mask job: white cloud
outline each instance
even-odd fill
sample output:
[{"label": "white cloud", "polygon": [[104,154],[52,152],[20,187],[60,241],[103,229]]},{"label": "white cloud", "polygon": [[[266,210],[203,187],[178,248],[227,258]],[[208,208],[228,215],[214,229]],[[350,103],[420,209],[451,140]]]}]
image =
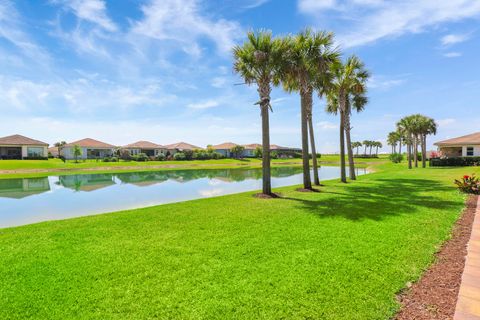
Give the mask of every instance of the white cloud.
[{"label": "white cloud", "polygon": [[462,56],[462,53],[460,52],[446,52],[448,53],[444,53],[443,56],[449,58],[454,58]]},{"label": "white cloud", "polygon": [[384,76],[378,75],[380,76],[371,76],[368,81],[368,87],[372,89],[378,89],[387,90],[393,87],[398,86],[403,84],[407,81],[406,80],[402,78],[393,79],[389,79]]},{"label": "white cloud", "polygon": [[225,86],[227,82],[227,78],[223,77],[214,77],[211,82],[212,87],[221,88],[225,87]]},{"label": "white cloud", "polygon": [[338,128],[338,125],[334,123],[327,121],[321,121],[317,123],[317,127],[321,129],[322,130],[334,130]]},{"label": "white cloud", "polygon": [[328,9],[336,8],[338,17],[334,17],[340,26],[345,26],[337,32],[339,40],[343,47],[352,47],[371,43],[380,39],[396,37],[404,34],[422,32],[441,23],[457,21],[465,18],[478,17],[480,13],[480,1],[462,0],[451,0],[447,1],[429,0],[418,1],[410,0],[383,2],[375,1],[376,5],[367,7],[361,4],[356,0],[347,0],[337,4],[327,0],[323,0],[319,2],[312,0],[299,0],[299,8],[301,12],[317,18]]},{"label": "white cloud", "polygon": [[118,27],[108,16],[106,10],[106,5],[104,0],[54,0],[53,3],[59,3],[63,4],[65,8],[72,11],[79,19],[91,22],[99,26],[105,30],[112,32],[117,31]]},{"label": "white cloud", "polygon": [[251,1],[242,7],[245,9],[252,9],[261,6],[270,1],[271,0],[251,0]]},{"label": "white cloud", "polygon": [[201,102],[188,104],[187,107],[193,109],[207,109],[219,106],[219,102],[214,100],[209,100]]},{"label": "white cloud", "polygon": [[470,36],[466,34],[450,34],[441,38],[441,41],[442,45],[447,46],[463,42],[469,39]]},{"label": "white cloud", "polygon": [[243,35],[242,29],[237,22],[224,19],[214,19],[201,12],[200,4],[198,0],[152,0],[147,4],[142,6],[142,11],[144,15],[143,19],[134,23],[132,31],[135,34],[162,41],[173,41],[181,44],[181,47],[188,53],[198,54],[199,41],[206,38],[215,43],[218,50],[224,54],[229,52],[234,44],[236,39]]},{"label": "white cloud", "polygon": [[448,118],[444,119],[436,120],[436,122],[439,126],[440,127],[447,127],[451,125],[456,123],[456,119],[451,118]]}]

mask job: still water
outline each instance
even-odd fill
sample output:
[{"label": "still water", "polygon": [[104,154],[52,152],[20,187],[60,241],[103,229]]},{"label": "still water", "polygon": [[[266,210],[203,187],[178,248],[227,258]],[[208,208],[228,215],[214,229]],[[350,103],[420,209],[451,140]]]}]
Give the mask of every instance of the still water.
[{"label": "still water", "polygon": [[[41,178],[9,179],[0,179],[0,228],[28,224],[36,222],[82,216],[182,201],[261,189],[261,169],[210,169],[206,170],[187,170],[117,173],[52,176]],[[302,184],[302,169],[298,167],[272,168],[272,186],[277,187]],[[340,177],[340,167],[320,167],[320,178],[324,180]],[[357,174],[366,174],[366,169],[357,169]]]}]

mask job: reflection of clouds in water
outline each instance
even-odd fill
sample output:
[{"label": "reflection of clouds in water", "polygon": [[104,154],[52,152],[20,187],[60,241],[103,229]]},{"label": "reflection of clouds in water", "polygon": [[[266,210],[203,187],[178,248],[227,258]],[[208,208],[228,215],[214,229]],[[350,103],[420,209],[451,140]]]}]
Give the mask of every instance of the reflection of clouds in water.
[{"label": "reflection of clouds in water", "polygon": [[203,190],[199,190],[199,194],[204,197],[210,197],[217,196],[223,194],[224,190],[225,189],[218,188],[217,189]]},{"label": "reflection of clouds in water", "polygon": [[217,179],[213,178],[214,179],[210,179],[208,182],[208,185],[212,186],[216,186],[222,183],[223,182]]}]

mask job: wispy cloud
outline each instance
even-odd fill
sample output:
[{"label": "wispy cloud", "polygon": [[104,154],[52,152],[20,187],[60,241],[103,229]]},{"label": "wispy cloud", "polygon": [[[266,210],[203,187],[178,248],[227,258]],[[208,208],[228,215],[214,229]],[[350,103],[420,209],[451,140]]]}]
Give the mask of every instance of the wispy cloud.
[{"label": "wispy cloud", "polygon": [[263,5],[270,1],[271,0],[251,0],[251,1],[242,7],[245,9],[251,9],[262,6]]},{"label": "wispy cloud", "polygon": [[78,19],[90,22],[95,24],[108,31],[114,32],[118,29],[116,24],[108,17],[106,9],[106,4],[104,0],[52,0],[51,2],[54,4],[61,4],[67,10],[71,11]]},{"label": "wispy cloud", "polygon": [[161,41],[172,41],[180,44],[186,53],[195,55],[199,55],[201,49],[199,44],[202,39],[207,39],[215,43],[218,51],[225,54],[229,52],[234,44],[236,39],[242,35],[242,29],[238,22],[227,20],[222,18],[216,19],[206,15],[200,9],[200,2],[197,0],[152,0],[147,4],[142,6],[143,19],[134,23],[132,31],[135,34]]},{"label": "wispy cloud", "polygon": [[[352,47],[371,43],[380,39],[396,37],[409,33],[418,33],[442,23],[456,21],[465,18],[480,16],[480,1],[462,0],[451,0],[447,1],[427,0],[421,1],[413,0],[393,1],[349,0],[344,1],[332,0],[323,0],[319,1],[309,0],[299,0],[298,5],[300,12],[317,18],[329,10],[335,10],[335,20],[345,22],[338,25],[346,26],[337,31],[338,37],[343,47]],[[361,16],[361,19],[354,18],[352,18]],[[365,3],[371,4],[365,7]]]},{"label": "wispy cloud", "polygon": [[219,106],[219,102],[214,100],[206,100],[208,101],[203,101],[201,102],[188,104],[187,107],[193,109],[206,109],[213,108]]},{"label": "wispy cloud", "polygon": [[372,89],[380,89],[385,90],[389,89],[393,87],[399,86],[405,83],[406,81],[405,77],[404,76],[398,77],[392,79],[392,78],[380,75],[376,75],[378,76],[372,76],[368,81],[368,87]]},{"label": "wispy cloud", "polygon": [[317,123],[317,127],[322,130],[334,130],[338,128],[338,125],[334,123],[327,121],[321,121]]},{"label": "wispy cloud", "polygon": [[447,46],[463,42],[469,39],[470,37],[470,35],[466,34],[449,34],[442,37],[441,40],[442,45]]},{"label": "wispy cloud", "polygon": [[460,52],[446,52],[448,53],[444,53],[443,56],[447,58],[452,58],[461,57],[462,55],[462,53]]}]

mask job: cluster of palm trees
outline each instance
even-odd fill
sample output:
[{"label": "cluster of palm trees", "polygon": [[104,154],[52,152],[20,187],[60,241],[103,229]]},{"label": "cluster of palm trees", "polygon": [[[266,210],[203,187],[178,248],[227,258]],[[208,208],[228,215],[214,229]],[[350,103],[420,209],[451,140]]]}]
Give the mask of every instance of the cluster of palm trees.
[{"label": "cluster of palm trees", "polygon": [[[363,146],[364,148],[363,156],[372,156],[372,149],[375,148],[375,156],[378,156],[378,149],[383,147],[383,144],[379,141],[365,140],[362,142],[353,142],[352,144],[352,148],[356,149],[356,154],[358,157],[359,153],[359,148]],[[369,153],[367,155],[367,148],[369,149]]]},{"label": "cluster of palm trees", "polygon": [[422,167],[425,168],[427,155],[426,144],[427,135],[435,135],[437,130],[437,125],[432,118],[419,114],[413,114],[415,115],[406,116],[396,123],[397,130],[393,132],[390,132],[387,139],[388,144],[392,146],[392,152],[397,153],[397,144],[399,148],[398,151],[401,155],[402,142],[406,146],[407,150],[408,166],[411,170],[412,166],[412,162],[414,162],[415,167],[418,167],[418,149],[420,146],[421,154]]},{"label": "cluster of palm trees", "polygon": [[[364,64],[355,56],[349,57],[345,62],[341,61],[339,50],[334,47],[333,33],[317,32],[306,29],[298,34],[281,37],[275,37],[268,31],[249,32],[247,41],[242,45],[234,47],[234,69],[244,80],[247,85],[256,85],[260,100],[255,105],[259,105],[262,121],[262,153],[263,183],[262,192],[267,195],[272,195],[270,173],[270,158],[269,113],[272,109],[270,98],[272,86],[281,86],[288,92],[299,92],[300,99],[303,175],[303,185],[305,189],[312,189],[309,158],[309,139],[312,154],[316,155],[313,122],[313,95],[317,94],[320,98],[327,98],[327,112],[340,115],[340,137],[341,181],[346,182],[345,148],[347,149],[349,165],[349,179],[355,179],[352,145],[350,138],[351,124],[350,118],[353,110],[359,112],[363,110],[368,101],[366,95],[366,84],[369,74],[365,69]],[[312,162],[314,175],[314,184],[319,185],[317,157],[313,156]]]}]

